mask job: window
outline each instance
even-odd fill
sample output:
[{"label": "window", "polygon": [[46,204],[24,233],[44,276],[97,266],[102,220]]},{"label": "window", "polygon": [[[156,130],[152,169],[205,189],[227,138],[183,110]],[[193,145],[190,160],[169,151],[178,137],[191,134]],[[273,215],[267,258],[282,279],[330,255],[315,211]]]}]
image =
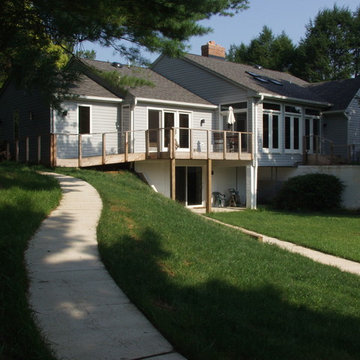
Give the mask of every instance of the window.
[{"label": "window", "polygon": [[158,145],[158,138],[160,126],[161,112],[160,110],[153,110],[149,109],[148,112],[148,119],[149,139],[149,146],[152,147],[157,147]]},{"label": "window", "polygon": [[281,108],[280,104],[268,103],[263,103],[263,148],[272,151],[279,151],[280,135],[279,136],[280,128],[280,121],[281,111],[280,113]]},{"label": "window", "polygon": [[296,151],[300,150],[300,118],[297,116],[285,116],[285,130],[284,128],[285,136],[285,150]]},{"label": "window", "polygon": [[281,110],[280,105],[280,104],[267,103],[263,103],[263,109],[266,110],[270,110],[279,111]]},{"label": "window", "polygon": [[311,117],[306,117],[305,120],[305,140],[306,150],[310,153],[315,153],[319,150],[318,149],[319,144],[318,144],[320,133],[320,118],[315,116]]},{"label": "window", "polygon": [[189,124],[189,114],[180,113],[179,116],[179,128],[180,126],[179,135],[179,147],[182,148],[189,148],[189,132],[188,128],[190,127]]},{"label": "window", "polygon": [[239,102],[241,103],[237,103],[227,104],[221,105],[221,111],[228,111],[230,106],[235,110],[238,109],[247,109],[247,102]]},{"label": "window", "polygon": [[264,113],[263,116],[263,148],[271,150],[278,150],[279,148],[279,114],[268,113]]},{"label": "window", "polygon": [[[235,103],[231,104],[221,105],[221,112],[223,124],[222,130],[226,130],[242,132],[246,132],[247,130],[247,102],[243,102],[239,103]],[[232,107],[234,112],[235,121],[234,125],[228,124],[229,110],[230,105]],[[221,128],[221,123],[220,125],[220,130]]]},{"label": "window", "polygon": [[175,113],[171,112],[164,112],[164,129],[165,127],[164,136],[164,146],[167,148],[170,142],[170,128],[173,128],[175,125]]},{"label": "window", "polygon": [[78,116],[79,130],[79,134],[90,134],[90,106],[79,106],[78,109]]}]

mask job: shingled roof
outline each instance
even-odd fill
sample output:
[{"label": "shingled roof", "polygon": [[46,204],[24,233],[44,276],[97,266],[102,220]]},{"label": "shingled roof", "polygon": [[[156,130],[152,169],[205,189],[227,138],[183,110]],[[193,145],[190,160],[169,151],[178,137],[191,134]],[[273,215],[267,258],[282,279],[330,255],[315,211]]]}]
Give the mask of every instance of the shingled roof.
[{"label": "shingled roof", "polygon": [[189,104],[194,104],[213,105],[213,104],[185,89],[177,84],[148,68],[130,66],[122,65],[118,67],[111,64],[112,63],[94,60],[81,60],[87,65],[102,71],[115,71],[122,75],[131,76],[148,80],[154,85],[152,86],[141,86],[133,88],[125,88],[132,96],[142,98],[188,103]]},{"label": "shingled roof", "polygon": [[310,90],[333,104],[330,110],[336,111],[337,110],[345,110],[349,105],[351,101],[354,97],[360,88],[360,77],[356,77],[358,78],[340,80],[310,84],[309,86]]},{"label": "shingled roof", "polygon": [[219,59],[191,54],[186,54],[184,58],[187,61],[218,74],[239,85],[245,87],[258,93],[265,93],[271,95],[277,95],[311,101],[315,101],[326,104],[328,101],[318,94],[313,92],[309,86],[311,84],[288,73],[271,70],[260,67],[231,62]]},{"label": "shingled roof", "polygon": [[99,97],[112,98],[116,99],[119,98],[119,97],[92,79],[87,76],[83,74],[81,74],[79,80],[74,83],[70,88],[70,92],[73,94],[83,96],[94,96]]}]

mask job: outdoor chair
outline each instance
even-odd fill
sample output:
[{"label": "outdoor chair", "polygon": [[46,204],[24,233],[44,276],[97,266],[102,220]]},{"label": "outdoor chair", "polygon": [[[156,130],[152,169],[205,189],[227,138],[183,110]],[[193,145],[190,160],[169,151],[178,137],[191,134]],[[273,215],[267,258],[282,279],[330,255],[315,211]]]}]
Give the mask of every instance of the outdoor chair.
[{"label": "outdoor chair", "polygon": [[213,199],[214,207],[224,207],[225,205],[225,194],[219,193],[221,192],[213,192]]},{"label": "outdoor chair", "polygon": [[229,188],[229,190],[228,190],[230,194],[229,202],[229,206],[232,207],[236,207],[240,205],[240,196],[238,191],[233,188]]}]

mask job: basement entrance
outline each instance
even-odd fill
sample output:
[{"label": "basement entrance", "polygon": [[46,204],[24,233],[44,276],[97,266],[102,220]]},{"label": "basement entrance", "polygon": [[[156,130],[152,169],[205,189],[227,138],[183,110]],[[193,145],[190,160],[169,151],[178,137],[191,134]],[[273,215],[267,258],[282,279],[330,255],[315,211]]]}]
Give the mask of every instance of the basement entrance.
[{"label": "basement entrance", "polygon": [[178,201],[186,206],[202,205],[202,167],[195,167],[177,166],[175,171],[176,181],[176,200]]}]

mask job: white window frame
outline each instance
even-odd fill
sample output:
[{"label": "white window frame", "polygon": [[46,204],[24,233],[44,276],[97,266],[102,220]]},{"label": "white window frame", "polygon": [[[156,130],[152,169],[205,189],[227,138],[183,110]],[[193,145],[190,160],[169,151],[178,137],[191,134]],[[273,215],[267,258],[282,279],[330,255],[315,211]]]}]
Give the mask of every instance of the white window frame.
[{"label": "white window frame", "polygon": [[[92,130],[93,126],[92,122],[92,105],[90,104],[86,104],[78,103],[77,106],[77,133],[80,135],[87,137],[91,137],[92,135]],[[80,134],[80,122],[79,111],[80,107],[88,107],[89,109],[89,133]]]},{"label": "white window frame", "polygon": [[[268,115],[269,117],[268,132],[268,141],[269,145],[268,147],[264,147],[262,142],[262,148],[264,153],[281,153],[281,148],[282,140],[281,136],[282,120],[282,111],[280,110],[263,109],[262,124],[261,122],[262,132],[262,141],[263,143],[264,136],[263,119],[264,115]],[[277,148],[273,148],[273,117],[274,115],[278,116],[278,146]]]},{"label": "white window frame", "polygon": [[[321,137],[321,118],[320,116],[312,115],[305,115],[304,120],[304,134],[306,137],[306,120],[310,120],[309,139],[309,149],[306,148],[304,149],[307,153],[312,154],[314,153],[314,145],[312,137],[314,134],[314,120],[317,120],[318,122],[319,128],[319,132],[318,136]],[[319,142],[319,147],[318,151],[320,151],[321,145]],[[306,147],[306,142],[305,145]]]},{"label": "white window frame", "polygon": [[[292,113],[286,112],[284,113],[283,122],[283,142],[284,152],[287,153],[297,154],[302,152],[302,144],[303,122],[303,113]],[[298,139],[299,147],[298,149],[294,149],[294,118],[298,118],[299,123],[298,128]],[[288,150],[286,147],[286,118],[289,117],[290,119],[290,147]]]},{"label": "white window frame", "polygon": [[[192,129],[193,117],[193,112],[191,111],[181,110],[169,108],[153,107],[146,107],[146,129],[148,129],[149,120],[148,115],[149,117],[149,110],[161,111],[160,128],[164,129],[161,131],[160,138],[160,145],[161,151],[166,152],[168,151],[168,147],[164,143],[164,138],[165,134],[164,130],[165,126],[165,113],[174,113],[174,128],[175,128],[179,128],[180,118],[180,114],[184,114],[188,115],[189,119],[189,129]],[[180,144],[179,137],[179,133],[178,129],[175,129],[175,140]],[[186,148],[180,148],[180,147],[175,150],[178,151],[189,151],[190,147]],[[189,146],[190,144],[190,133],[189,135]]]}]

